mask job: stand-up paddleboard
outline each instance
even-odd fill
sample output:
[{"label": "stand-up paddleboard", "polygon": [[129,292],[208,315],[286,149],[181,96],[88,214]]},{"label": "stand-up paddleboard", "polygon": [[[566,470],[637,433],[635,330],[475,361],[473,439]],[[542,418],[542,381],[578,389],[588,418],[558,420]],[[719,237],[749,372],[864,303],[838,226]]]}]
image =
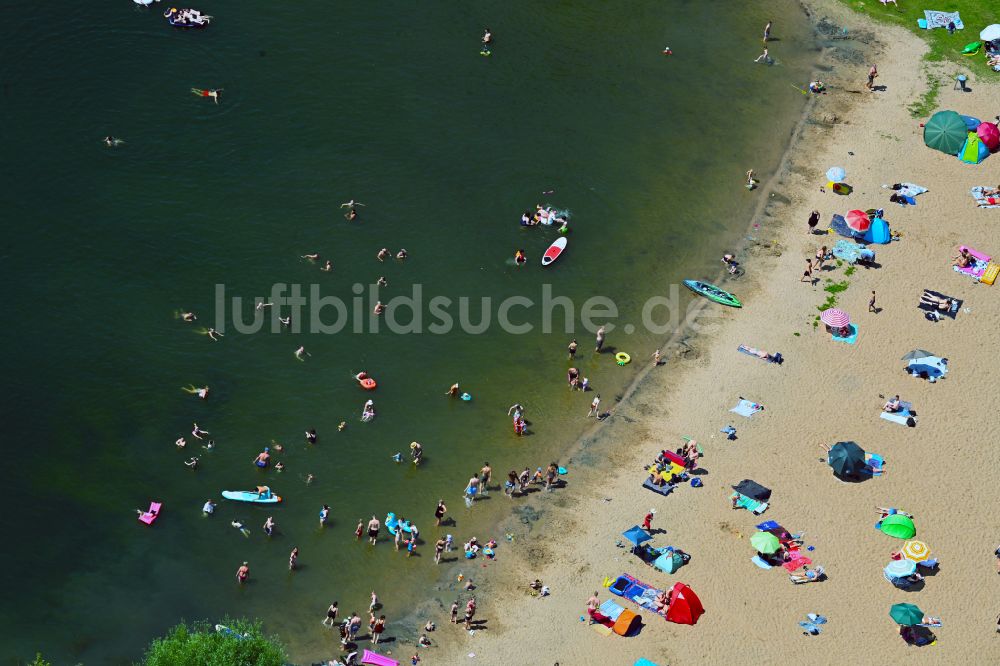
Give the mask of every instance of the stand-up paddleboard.
[{"label": "stand-up paddleboard", "polygon": [[282,502],[282,498],[272,493],[265,494],[263,497],[257,491],[222,491],[222,496],[226,499],[251,503],[268,504],[274,504]]},{"label": "stand-up paddleboard", "polygon": [[742,307],[741,302],[733,295],[713,285],[693,280],[684,280],[684,285],[694,292],[720,304],[738,308]]},{"label": "stand-up paddleboard", "polygon": [[568,241],[566,237],[560,237],[550,245],[548,249],[545,252],[541,260],[542,266],[547,266],[553,263],[562,253],[566,249]]}]

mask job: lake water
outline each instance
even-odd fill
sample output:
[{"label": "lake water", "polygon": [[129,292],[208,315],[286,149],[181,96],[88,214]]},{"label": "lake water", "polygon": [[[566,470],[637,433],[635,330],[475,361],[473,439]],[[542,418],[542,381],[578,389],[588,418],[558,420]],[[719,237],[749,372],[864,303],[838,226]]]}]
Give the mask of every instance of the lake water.
[{"label": "lake water", "polygon": [[[319,623],[334,598],[344,612],[365,610],[369,591],[378,590],[391,626],[439,580],[432,543],[442,531],[486,539],[488,526],[510,507],[498,493],[467,511],[460,497],[467,478],[488,459],[498,472],[548,464],[591,423],[584,416],[595,392],[610,407],[671,328],[651,331],[642,325],[643,304],[686,277],[716,277],[720,252],[739,243],[759,195],[741,186],[747,168],[766,178],[776,167],[806,98],[790,86],[804,87],[815,53],[811,32],[796,3],[600,2],[352,3],[205,3],[197,8],[216,17],[207,31],[178,32],[165,25],[160,4],[145,11],[124,0],[88,12],[16,0],[8,8],[2,51],[5,209],[3,264],[8,283],[5,370],[10,388],[3,404],[8,501],[4,514],[2,659],[11,664],[40,650],[55,663],[128,663],[176,620],[256,615],[288,643],[297,662],[328,657],[336,640]],[[353,310],[354,284],[364,285],[361,313],[337,334],[236,331],[229,299],[220,309],[216,290],[243,298],[241,317],[251,321],[253,297],[270,298],[275,283],[313,286]],[[421,556],[407,559],[386,541],[373,549],[352,538],[356,520],[391,511],[410,517],[422,528]],[[422,292],[422,334],[370,330],[368,289],[380,275],[389,280],[380,300]],[[571,211],[570,247],[555,266],[538,265],[556,229],[519,227],[519,213],[541,202]],[[637,359],[622,369],[609,353],[593,354],[593,332],[581,329],[580,308],[597,295],[618,306],[606,344]],[[268,483],[286,501],[274,509],[222,503],[218,492]],[[553,332],[541,330],[544,294],[570,299],[574,333],[565,333],[559,308]],[[285,472],[259,472],[250,462],[272,439],[285,444]],[[215,451],[173,446],[194,421],[213,434]],[[450,332],[430,333],[432,297],[452,298]],[[776,18],[773,67],[753,64],[767,19]],[[531,437],[515,438],[505,411],[515,400],[527,406]],[[426,463],[419,468],[390,459],[414,440],[424,443]],[[471,323],[481,322],[485,296],[491,324],[479,333],[460,323],[461,296],[471,299]],[[133,509],[162,500],[162,516],[151,529],[136,522]],[[572,363],[590,380],[594,394],[569,391],[564,374]],[[512,334],[496,323],[504,300],[517,296],[508,318],[533,330]],[[432,508],[443,497],[458,525],[434,529]],[[356,222],[345,222],[338,204],[353,198],[367,204]],[[380,383],[373,395],[362,391],[350,376],[363,369]],[[478,39],[486,24],[497,37],[490,57],[480,55]],[[406,262],[375,260],[380,247],[409,250]],[[224,88],[219,106],[188,92],[193,88]],[[241,589],[233,576],[241,561],[250,561],[253,582]],[[379,417],[365,425],[357,418],[367,397],[374,398]],[[443,397],[455,381],[474,396],[470,403]],[[189,384],[212,387],[205,403],[179,390]],[[333,260],[331,273],[299,257],[309,252]],[[316,513],[325,502],[333,507],[332,523],[320,530]],[[290,575],[286,562],[292,546],[300,547],[300,570]],[[196,332],[203,324],[226,332],[218,344]],[[564,349],[573,336],[580,340],[579,359],[570,363]],[[272,514],[279,534],[267,540],[260,527]],[[208,497],[221,502],[212,519],[199,510]],[[112,151],[99,140],[109,133],[127,142]],[[306,326],[317,303],[313,298],[296,321]],[[175,318],[180,309],[199,313],[195,325]],[[236,518],[253,530],[247,539],[228,524]],[[527,266],[511,265],[516,248],[526,249]],[[319,445],[305,444],[303,431],[317,428]],[[311,354],[301,363],[292,354],[300,344]],[[182,462],[201,453],[197,472]],[[411,317],[397,304],[399,323]]]}]

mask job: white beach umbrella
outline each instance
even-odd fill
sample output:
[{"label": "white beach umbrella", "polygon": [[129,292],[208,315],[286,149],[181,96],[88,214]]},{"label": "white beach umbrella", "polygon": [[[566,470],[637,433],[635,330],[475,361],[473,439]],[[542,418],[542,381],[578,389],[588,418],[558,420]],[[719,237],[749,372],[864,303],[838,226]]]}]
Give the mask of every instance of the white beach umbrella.
[{"label": "white beach umbrella", "polygon": [[992,41],[1000,39],[1000,24],[992,24],[981,31],[980,35],[980,39],[984,41]]}]

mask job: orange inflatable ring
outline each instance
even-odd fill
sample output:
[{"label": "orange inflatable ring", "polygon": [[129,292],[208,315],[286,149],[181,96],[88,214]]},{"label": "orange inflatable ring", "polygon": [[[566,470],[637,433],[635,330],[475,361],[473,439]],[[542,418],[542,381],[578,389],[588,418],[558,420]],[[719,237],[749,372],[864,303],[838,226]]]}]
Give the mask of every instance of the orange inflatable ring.
[{"label": "orange inflatable ring", "polygon": [[376,381],[369,377],[365,377],[359,381],[361,388],[368,390],[373,390],[377,387]]}]

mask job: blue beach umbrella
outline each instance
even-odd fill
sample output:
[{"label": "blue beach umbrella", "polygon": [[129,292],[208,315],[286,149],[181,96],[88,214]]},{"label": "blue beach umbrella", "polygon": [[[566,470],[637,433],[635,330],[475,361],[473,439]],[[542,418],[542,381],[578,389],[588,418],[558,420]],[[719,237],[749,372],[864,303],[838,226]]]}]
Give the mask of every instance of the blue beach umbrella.
[{"label": "blue beach umbrella", "polygon": [[622,535],[635,546],[639,546],[641,544],[651,540],[652,536],[642,528],[636,525],[626,531]]},{"label": "blue beach umbrella", "polygon": [[843,182],[846,177],[846,171],[841,167],[834,166],[830,168],[826,173],[826,177],[829,182],[838,183]]},{"label": "blue beach umbrella", "polygon": [[905,559],[893,560],[886,566],[884,570],[887,575],[893,578],[901,578],[913,575],[916,571],[916,563],[911,560]]}]

